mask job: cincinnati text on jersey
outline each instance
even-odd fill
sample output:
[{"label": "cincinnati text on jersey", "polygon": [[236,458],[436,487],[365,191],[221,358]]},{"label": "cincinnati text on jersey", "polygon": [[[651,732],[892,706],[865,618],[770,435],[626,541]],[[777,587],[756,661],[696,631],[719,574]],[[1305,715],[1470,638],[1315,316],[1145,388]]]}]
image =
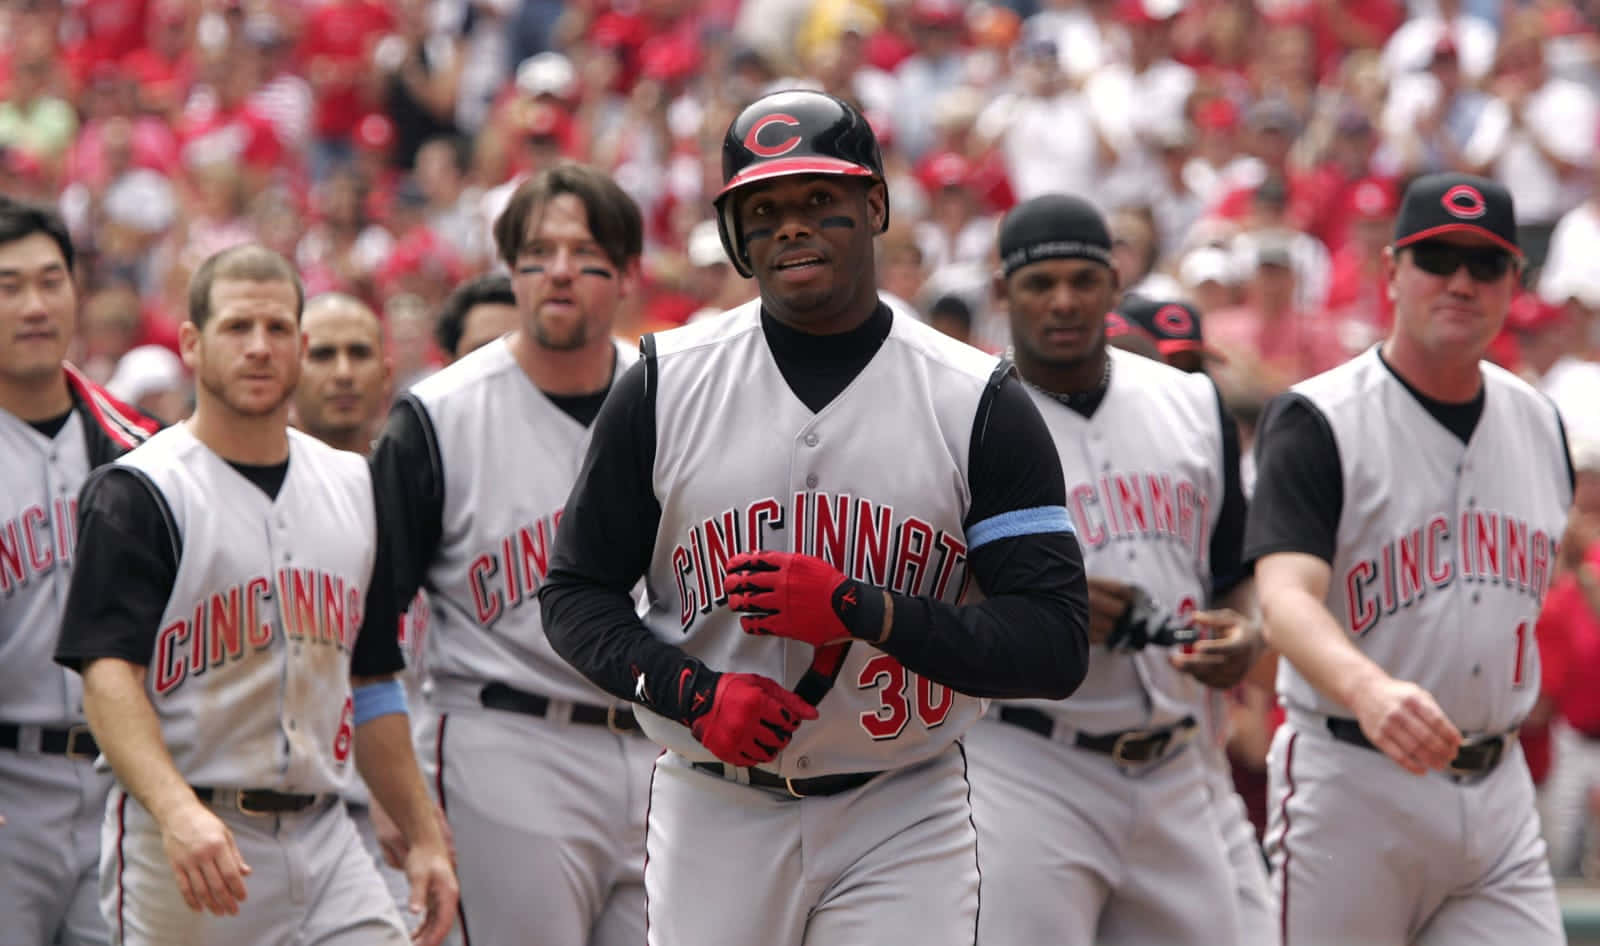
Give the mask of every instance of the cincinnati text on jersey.
[{"label": "cincinnati text on jersey", "polygon": [[168,695],[190,678],[269,649],[281,635],[290,641],[337,647],[342,653],[350,653],[361,624],[364,602],[361,583],[314,569],[286,568],[278,570],[275,582],[262,575],[199,599],[190,617],[171,622],[158,631],[153,668],[153,687],[158,694]]},{"label": "cincinnati text on jersey", "polygon": [[477,621],[485,628],[491,627],[505,614],[529,602],[536,602],[538,591],[548,573],[550,556],[563,510],[557,510],[504,536],[489,550],[475,555],[468,570]]},{"label": "cincinnati text on jersey", "polygon": [[764,539],[768,531],[787,533],[789,546],[781,550],[817,556],[850,577],[899,594],[954,600],[964,591],[968,547],[964,538],[937,528],[913,514],[897,519],[892,506],[845,494],[795,492],[788,507],[771,496],[723,512],[694,525],[671,553],[681,608],[680,623],[686,632],[698,616],[726,603],[725,576],[727,559],[742,552],[774,547]]},{"label": "cincinnati text on jersey", "polygon": [[0,597],[4,597],[63,566],[71,563],[76,542],[77,499],[54,499],[49,510],[36,504],[24,509],[19,515],[0,526]]},{"label": "cincinnati text on jersey", "polygon": [[1427,523],[1383,544],[1372,557],[1354,562],[1344,574],[1344,586],[1353,634],[1364,634],[1401,607],[1408,607],[1431,590],[1445,589],[1459,577],[1463,582],[1489,585],[1532,596],[1536,602],[1543,600],[1554,578],[1552,565],[1558,554],[1559,539],[1512,516],[1478,508],[1461,512],[1458,532],[1452,533],[1450,519],[1437,514]]},{"label": "cincinnati text on jersey", "polygon": [[1113,541],[1125,539],[1156,539],[1174,542],[1193,552],[1194,560],[1203,567],[1209,559],[1208,525],[1210,500],[1205,490],[1188,479],[1165,473],[1125,473],[1107,472],[1095,482],[1074,484],[1068,491],[1069,510],[1080,542],[1091,548],[1099,548]]}]

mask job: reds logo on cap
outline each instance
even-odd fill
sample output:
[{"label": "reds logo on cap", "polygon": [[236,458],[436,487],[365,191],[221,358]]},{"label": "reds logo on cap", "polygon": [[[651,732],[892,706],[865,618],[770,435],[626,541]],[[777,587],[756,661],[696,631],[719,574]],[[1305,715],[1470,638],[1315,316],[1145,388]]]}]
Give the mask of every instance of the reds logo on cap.
[{"label": "reds logo on cap", "polygon": [[1154,319],[1156,326],[1165,333],[1175,336],[1185,336],[1192,333],[1194,325],[1192,317],[1188,311],[1179,305],[1172,304],[1165,306],[1158,311]]},{"label": "reds logo on cap", "polygon": [[774,113],[763,118],[753,124],[744,139],[743,145],[751,152],[762,157],[771,158],[785,154],[795,149],[803,141],[799,135],[792,135],[773,145],[764,145],[760,141],[763,132],[776,124],[796,129],[801,123],[793,116],[782,113]]},{"label": "reds logo on cap", "polygon": [[1485,200],[1481,192],[1471,185],[1461,184],[1448,189],[1441,198],[1442,205],[1449,214],[1460,219],[1475,219],[1483,216],[1487,210]]}]

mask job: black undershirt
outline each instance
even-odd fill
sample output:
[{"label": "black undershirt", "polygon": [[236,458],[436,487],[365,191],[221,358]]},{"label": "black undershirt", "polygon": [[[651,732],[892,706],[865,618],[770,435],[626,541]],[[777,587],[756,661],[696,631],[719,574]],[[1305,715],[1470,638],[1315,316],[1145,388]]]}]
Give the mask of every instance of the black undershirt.
[{"label": "black undershirt", "polygon": [[[671,718],[685,718],[666,700],[683,674],[705,669],[678,648],[656,639],[636,616],[629,592],[648,568],[661,517],[652,479],[656,441],[654,366],[647,338],[645,358],[622,375],[598,417],[583,471],[567,504],[541,597],[545,630],[557,652],[598,685],[619,699],[636,700],[640,674],[651,706]],[[895,594],[892,637],[881,647],[914,672],[968,694],[994,697],[1061,696],[1077,686],[1087,668],[1087,601],[1080,550],[1074,537],[1065,532],[1027,535],[993,541],[970,552],[969,570],[988,600],[962,607]],[[1005,372],[986,394],[974,426],[968,472],[971,500],[966,527],[1011,510],[1065,506],[1065,491],[1058,456],[1041,416],[1012,371]],[[882,306],[864,325],[837,336],[811,336],[786,327],[763,313],[762,330],[780,372],[798,399],[815,412],[836,397],[874,357],[890,331],[893,315]],[[885,436],[893,436],[893,405],[885,405]]]},{"label": "black undershirt", "polygon": [[65,427],[72,415],[74,409],[70,408],[58,416],[38,421],[27,421],[29,425],[47,438],[52,439]]},{"label": "black undershirt", "polygon": [[[1272,400],[1263,413],[1256,445],[1257,479],[1246,527],[1244,559],[1249,564],[1276,552],[1297,552],[1312,555],[1332,564],[1337,546],[1337,533],[1345,495],[1338,447],[1325,416],[1303,396],[1288,391]],[[1448,403],[1424,395],[1392,369],[1379,352],[1379,360],[1431,416],[1465,444],[1469,441],[1485,407],[1486,386],[1470,402]],[[1569,477],[1574,475],[1568,458]]]},{"label": "black undershirt", "polygon": [[[145,475],[128,467],[106,466],[96,471],[84,485],[79,504],[79,540],[55,660],[76,671],[95,658],[118,658],[143,667],[153,659],[156,637],[175,584],[182,549],[180,536],[173,534],[166,502]],[[364,633],[358,636],[352,655],[352,676],[382,676],[404,669],[396,636]],[[277,498],[290,465],[287,460],[278,465],[228,464],[270,497]],[[372,584],[380,582],[386,568],[380,516],[377,560]]]},{"label": "black undershirt", "polygon": [[[371,465],[383,533],[386,538],[391,586],[381,595],[376,582],[368,598],[364,621],[375,626],[394,626],[425,581],[441,543],[444,497],[444,469],[431,417],[419,401],[407,394],[396,403],[372,452]],[[552,404],[585,427],[592,426],[609,393],[610,388],[584,395],[559,395],[541,392]]]}]

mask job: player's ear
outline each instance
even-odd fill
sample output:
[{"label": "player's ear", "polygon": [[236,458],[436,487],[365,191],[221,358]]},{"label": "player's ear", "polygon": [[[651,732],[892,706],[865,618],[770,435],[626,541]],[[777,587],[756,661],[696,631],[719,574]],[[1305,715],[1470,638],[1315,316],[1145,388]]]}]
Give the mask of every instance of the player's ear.
[{"label": "player's ear", "polygon": [[1386,246],[1383,252],[1383,278],[1389,300],[1393,301],[1395,296],[1394,281],[1399,267],[1397,254],[1394,246]]},{"label": "player's ear", "polygon": [[1002,269],[997,268],[992,272],[989,284],[989,293],[992,302],[998,305],[1007,302],[1007,277]]},{"label": "player's ear", "polygon": [[873,181],[866,191],[866,201],[868,213],[868,220],[873,234],[881,233],[886,229],[887,215],[887,198],[886,185],[881,181]]},{"label": "player's ear", "polygon": [[619,298],[626,299],[637,290],[641,280],[641,266],[640,259],[636,257],[627,261],[625,265],[618,267],[617,272]]},{"label": "player's ear", "polygon": [[179,325],[179,351],[182,362],[192,375],[197,371],[199,359],[200,330],[190,320],[186,320]]}]

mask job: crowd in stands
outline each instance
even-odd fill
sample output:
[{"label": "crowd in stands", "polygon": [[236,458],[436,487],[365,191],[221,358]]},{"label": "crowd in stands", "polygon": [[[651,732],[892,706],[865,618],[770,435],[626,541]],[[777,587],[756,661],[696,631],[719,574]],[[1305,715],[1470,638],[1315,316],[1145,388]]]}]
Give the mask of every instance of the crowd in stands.
[{"label": "crowd in stands", "polygon": [[[189,0],[5,0],[0,3],[0,191],[60,206],[81,252],[82,311],[76,362],[120,396],[170,421],[185,414],[188,382],[174,352],[191,270],[214,251],[256,240],[297,261],[309,292],[350,292],[382,312],[401,386],[441,364],[434,323],[446,295],[467,278],[497,268],[490,225],[523,175],[567,159],[608,170],[646,211],[645,290],[631,301],[622,335],[673,326],[755,296],[726,260],[711,216],[724,130],[737,110],[766,89],[806,85],[858,102],[884,144],[893,224],[877,245],[880,285],[939,328],[996,352],[1006,348],[1005,318],[990,293],[995,223],[1017,201],[1058,190],[1090,197],[1109,215],[1124,289],[1195,304],[1219,359],[1211,369],[1245,429],[1271,395],[1370,346],[1390,328],[1383,255],[1403,185],[1418,174],[1455,169],[1499,178],[1515,196],[1527,278],[1493,358],[1543,388],[1562,410],[1581,484],[1562,580],[1548,610],[1545,715],[1560,718],[1555,747],[1600,745],[1600,708],[1584,709],[1600,650],[1600,128],[1600,2],[1592,0]],[[1600,762],[1554,805],[1553,821],[1570,838],[1600,807]],[[1582,846],[1555,849],[1565,872],[1579,871]]]}]

